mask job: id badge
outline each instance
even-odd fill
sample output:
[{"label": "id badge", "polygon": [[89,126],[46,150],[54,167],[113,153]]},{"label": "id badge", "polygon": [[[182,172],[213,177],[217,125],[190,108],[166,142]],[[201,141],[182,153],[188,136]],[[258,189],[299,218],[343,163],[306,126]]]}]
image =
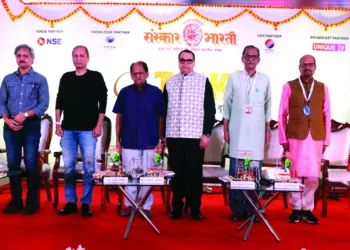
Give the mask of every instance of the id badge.
[{"label": "id badge", "polygon": [[251,114],[252,112],[252,106],[250,105],[246,105],[246,114]]},{"label": "id badge", "polygon": [[310,107],[306,105],[303,107],[304,116],[305,115],[310,115],[311,113]]}]

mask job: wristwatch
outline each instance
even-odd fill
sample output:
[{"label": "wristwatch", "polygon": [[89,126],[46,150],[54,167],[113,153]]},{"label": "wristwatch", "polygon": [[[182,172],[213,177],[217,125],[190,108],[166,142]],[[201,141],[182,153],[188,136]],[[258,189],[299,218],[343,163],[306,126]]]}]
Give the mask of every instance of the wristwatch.
[{"label": "wristwatch", "polygon": [[24,115],[26,118],[29,116],[27,112],[25,112]]}]

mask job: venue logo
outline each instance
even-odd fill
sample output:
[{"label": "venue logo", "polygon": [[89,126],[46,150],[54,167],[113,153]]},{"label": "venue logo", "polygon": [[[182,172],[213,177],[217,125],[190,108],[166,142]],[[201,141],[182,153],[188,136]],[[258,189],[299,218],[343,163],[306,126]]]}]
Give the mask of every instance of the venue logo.
[{"label": "venue logo", "polygon": [[204,24],[196,19],[193,19],[185,22],[185,27],[183,31],[183,38],[185,42],[188,46],[194,47],[199,45],[201,42],[203,37],[203,33],[201,27],[199,26]]},{"label": "venue logo", "polygon": [[45,39],[42,37],[41,37],[37,39],[37,43],[41,46],[45,44]]},{"label": "venue logo", "polygon": [[346,44],[342,44],[324,43],[313,43],[312,48],[313,50],[320,51],[339,51],[343,52],[346,51]]},{"label": "venue logo", "polygon": [[42,46],[46,44],[49,45],[61,45],[62,43],[62,38],[49,38],[39,37],[37,40],[38,45]]}]

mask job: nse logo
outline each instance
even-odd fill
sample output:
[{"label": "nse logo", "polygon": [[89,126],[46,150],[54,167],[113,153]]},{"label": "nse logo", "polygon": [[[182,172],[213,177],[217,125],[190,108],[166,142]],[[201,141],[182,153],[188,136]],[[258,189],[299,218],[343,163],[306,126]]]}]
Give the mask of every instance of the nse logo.
[{"label": "nse logo", "polygon": [[37,39],[37,43],[41,46],[45,44],[46,43],[48,45],[61,45],[62,43],[62,38],[46,38],[46,39],[42,37],[41,37]]}]

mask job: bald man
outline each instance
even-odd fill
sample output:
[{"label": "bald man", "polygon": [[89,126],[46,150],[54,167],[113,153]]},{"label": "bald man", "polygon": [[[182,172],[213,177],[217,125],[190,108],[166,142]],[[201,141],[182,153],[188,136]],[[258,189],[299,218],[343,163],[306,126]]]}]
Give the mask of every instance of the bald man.
[{"label": "bald man", "polygon": [[320,175],[320,171],[322,155],[325,151],[330,141],[331,118],[330,115],[330,103],[328,89],[326,85],[313,79],[316,68],[316,61],[314,57],[310,55],[305,55],[300,59],[299,64],[300,77],[285,84],[283,88],[279,111],[279,119],[278,123],[279,137],[279,142],[283,147],[285,152],[292,162],[291,172],[292,178],[305,185],[304,192],[290,192],[289,198],[292,209],[292,213],[289,217],[289,222],[296,223],[301,219],[312,224],[318,224],[318,219],[313,215],[312,211],[314,207],[314,194],[318,186],[318,179]]}]

